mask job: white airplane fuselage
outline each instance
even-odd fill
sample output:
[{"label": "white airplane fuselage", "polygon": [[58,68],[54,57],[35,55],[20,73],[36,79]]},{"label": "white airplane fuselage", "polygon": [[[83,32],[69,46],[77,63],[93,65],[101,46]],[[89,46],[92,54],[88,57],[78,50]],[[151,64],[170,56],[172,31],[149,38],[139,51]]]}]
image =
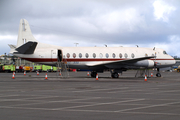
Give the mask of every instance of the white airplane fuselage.
[{"label": "white airplane fuselage", "polygon": [[103,67],[106,68],[116,68],[116,69],[127,66],[131,68],[137,68],[141,67],[150,68],[154,67],[154,61],[158,64],[155,66],[160,68],[165,67],[171,66],[176,63],[175,62],[174,58],[170,56],[162,49],[157,48],[154,50],[151,48],[130,47],[62,47],[50,45],[46,44],[38,43],[37,47],[35,50],[34,54],[27,55],[23,54],[13,54],[24,59],[37,63],[52,65],[56,65],[58,61],[58,50],[60,50],[61,51],[62,61],[67,62],[70,68],[81,69],[87,69],[91,66],[117,61],[122,61],[137,58],[148,56],[157,56],[155,57],[147,60],[143,60],[143,62],[138,61],[138,62],[127,65],[126,64],[123,66],[122,64],[121,66],[115,65],[107,67]]},{"label": "white airplane fuselage", "polygon": [[31,31],[28,21],[24,19],[21,19],[19,27],[19,31],[18,36],[17,45],[8,45],[12,48],[11,49],[10,53],[23,59],[37,63],[45,64],[50,65],[57,65],[58,62],[64,62],[68,64],[69,68],[79,69],[83,69],[95,71],[93,75],[94,76],[96,72],[101,71],[101,72],[105,69],[113,70],[117,71],[116,75],[117,77],[117,72],[121,72],[125,70],[131,69],[146,68],[155,68],[153,67],[159,68],[168,67],[173,65],[176,63],[174,59],[174,58],[167,54],[165,50],[157,48],[151,48],[129,47],[60,47],[58,46],[41,43],[36,40],[32,34]]}]

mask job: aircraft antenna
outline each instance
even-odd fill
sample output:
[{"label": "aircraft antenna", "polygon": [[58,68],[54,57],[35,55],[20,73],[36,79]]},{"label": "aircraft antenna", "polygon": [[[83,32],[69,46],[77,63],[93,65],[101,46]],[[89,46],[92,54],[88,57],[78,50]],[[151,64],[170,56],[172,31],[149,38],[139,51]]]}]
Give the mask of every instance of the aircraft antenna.
[{"label": "aircraft antenna", "polygon": [[74,43],[76,46],[77,48],[77,45],[80,43]]}]

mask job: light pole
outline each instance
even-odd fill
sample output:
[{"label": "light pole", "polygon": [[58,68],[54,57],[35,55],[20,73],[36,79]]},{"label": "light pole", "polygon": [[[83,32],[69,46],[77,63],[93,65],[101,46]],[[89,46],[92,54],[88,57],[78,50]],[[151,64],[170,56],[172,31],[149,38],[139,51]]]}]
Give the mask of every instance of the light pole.
[{"label": "light pole", "polygon": [[5,55],[4,54],[5,63],[6,65],[6,53],[4,53]]}]

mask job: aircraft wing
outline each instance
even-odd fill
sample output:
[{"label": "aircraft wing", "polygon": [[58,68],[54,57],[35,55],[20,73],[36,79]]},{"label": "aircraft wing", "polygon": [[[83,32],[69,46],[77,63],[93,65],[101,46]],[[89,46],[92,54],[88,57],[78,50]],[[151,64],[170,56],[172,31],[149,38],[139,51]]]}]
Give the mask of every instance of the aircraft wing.
[{"label": "aircraft wing", "polygon": [[143,57],[131,59],[121,60],[114,61],[100,62],[93,63],[87,64],[87,66],[92,67],[98,66],[96,67],[101,66],[107,66],[122,65],[127,65],[135,63],[139,61],[145,60],[156,57],[154,56],[149,56],[147,57]]}]

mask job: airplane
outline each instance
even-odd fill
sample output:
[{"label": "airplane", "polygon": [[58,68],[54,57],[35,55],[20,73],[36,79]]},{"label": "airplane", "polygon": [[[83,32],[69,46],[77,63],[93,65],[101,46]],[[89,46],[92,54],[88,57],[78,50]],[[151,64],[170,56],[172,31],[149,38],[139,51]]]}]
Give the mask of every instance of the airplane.
[{"label": "airplane", "polygon": [[117,78],[119,77],[118,73],[121,73],[129,69],[138,69],[142,68],[146,69],[153,68],[157,68],[157,72],[156,76],[161,78],[160,68],[168,67],[174,65],[176,62],[173,57],[167,54],[165,50],[158,48],[152,48],[130,47],[95,47],[63,47],[52,45],[41,43],[36,40],[32,34],[28,21],[25,19],[21,19],[20,21],[18,34],[17,45],[9,45],[11,49],[10,53],[23,59],[37,63],[55,66],[60,62],[64,62],[68,64],[69,68],[76,69],[82,69],[91,71],[91,77],[96,77],[96,74],[104,71],[105,70],[110,70],[112,78]]}]

